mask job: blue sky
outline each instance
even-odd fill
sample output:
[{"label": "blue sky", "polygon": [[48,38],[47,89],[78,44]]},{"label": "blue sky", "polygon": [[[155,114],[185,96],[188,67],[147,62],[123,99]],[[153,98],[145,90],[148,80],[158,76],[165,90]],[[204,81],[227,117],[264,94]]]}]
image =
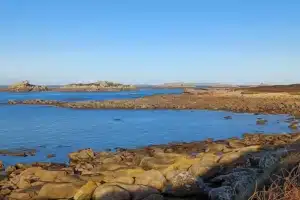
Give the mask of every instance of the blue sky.
[{"label": "blue sky", "polygon": [[130,83],[154,83],[182,81],[187,82],[254,83],[287,83],[300,82],[300,0],[194,0],[43,0],[0,0],[0,84],[6,84],[16,81],[27,79],[39,84],[59,84],[82,81],[109,80]]}]

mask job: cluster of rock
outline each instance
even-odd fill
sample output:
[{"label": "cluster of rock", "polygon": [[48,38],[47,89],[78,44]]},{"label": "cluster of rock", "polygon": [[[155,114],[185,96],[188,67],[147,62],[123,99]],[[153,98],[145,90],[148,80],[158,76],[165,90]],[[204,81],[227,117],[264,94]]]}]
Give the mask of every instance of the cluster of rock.
[{"label": "cluster of rock", "polygon": [[128,90],[132,90],[136,89],[136,87],[132,85],[128,85],[117,83],[112,82],[108,81],[96,81],[98,82],[91,83],[87,83],[69,84],[64,86],[59,89],[66,90],[85,91],[113,91]]},{"label": "cluster of rock", "polygon": [[292,154],[286,152],[300,150],[296,142],[300,139],[300,134],[265,135],[261,134],[245,134],[242,139],[234,138],[222,141],[209,140],[198,142],[157,145],[139,149],[119,149],[115,152],[95,152],[91,149],[85,149],[69,154],[70,165],[49,163],[35,163],[30,165],[20,164],[6,167],[7,177],[2,177],[0,184],[0,199],[17,200],[48,199],[101,200],[181,200],[190,200],[203,199],[218,200],[247,199],[253,193],[256,183],[259,188],[275,169],[285,156]]},{"label": "cluster of rock", "polygon": [[30,91],[36,92],[47,91],[49,90],[48,87],[44,86],[36,85],[29,84],[31,83],[28,81],[24,81],[17,83],[13,84],[8,87],[8,90],[14,92],[32,92]]},{"label": "cluster of rock", "polygon": [[[241,96],[218,96],[207,94],[200,95],[190,94],[181,94],[177,95],[154,95],[135,99],[119,100],[95,101],[67,102],[49,101],[44,101],[43,104],[47,105],[47,102],[51,105],[80,109],[196,109],[219,110],[224,110],[236,112],[258,113],[279,114],[286,114],[299,115],[300,111],[300,98],[275,98],[271,97],[265,98],[253,97],[249,96],[245,97]],[[41,100],[32,100],[28,101],[19,101],[14,103],[27,104],[40,104]]]}]

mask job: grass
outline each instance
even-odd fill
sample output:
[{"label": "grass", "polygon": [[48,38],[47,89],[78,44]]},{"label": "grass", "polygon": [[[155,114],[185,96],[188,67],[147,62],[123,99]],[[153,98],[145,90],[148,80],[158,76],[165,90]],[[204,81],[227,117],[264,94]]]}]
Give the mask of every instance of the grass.
[{"label": "grass", "polygon": [[282,173],[279,175],[273,175],[272,178],[270,177],[271,181],[270,185],[266,187],[266,186],[260,191],[256,191],[249,200],[299,200],[300,198],[300,166],[299,164],[290,170],[282,170]]}]

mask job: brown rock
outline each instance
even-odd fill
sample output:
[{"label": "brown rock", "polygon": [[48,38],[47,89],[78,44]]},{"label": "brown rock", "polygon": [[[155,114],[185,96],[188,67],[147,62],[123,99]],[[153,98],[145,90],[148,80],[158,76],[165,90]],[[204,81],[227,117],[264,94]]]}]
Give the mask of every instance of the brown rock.
[{"label": "brown rock", "polygon": [[141,200],[151,195],[155,194],[159,194],[159,191],[156,189],[155,188],[143,185],[139,185],[135,184],[136,185],[121,184],[117,184],[122,188],[123,188],[129,192],[131,196],[132,200]]},{"label": "brown rock", "polygon": [[56,156],[55,154],[49,154],[48,153],[47,158],[52,158]]},{"label": "brown rock", "polygon": [[43,199],[68,199],[73,198],[78,191],[81,187],[81,186],[70,183],[46,183],[41,189],[38,194],[38,198]]},{"label": "brown rock", "polygon": [[92,197],[93,193],[98,186],[95,182],[91,181],[89,181],[79,189],[74,196],[74,200],[90,200]]},{"label": "brown rock", "polygon": [[92,199],[95,200],[131,200],[131,197],[129,192],[122,188],[116,185],[109,185],[103,184],[105,185],[101,185],[96,188],[92,196]]},{"label": "brown rock", "polygon": [[38,170],[37,172],[36,170],[35,176],[39,177],[40,181],[51,182],[55,182],[55,180],[59,177],[61,178],[62,177],[67,175],[68,174],[64,171],[54,171],[42,170]]},{"label": "brown rock", "polygon": [[150,171],[146,171],[143,173],[138,175],[135,179],[135,184],[145,185],[153,187],[159,190],[161,190],[164,186],[166,182],[166,178],[160,172],[156,170],[148,170]]},{"label": "brown rock", "polygon": [[179,171],[179,172],[169,180],[170,184],[165,187],[163,193],[174,196],[179,197],[189,196],[194,195],[201,194],[205,189],[205,185],[202,180],[203,179],[197,178],[196,178],[191,174],[189,172],[185,172]]},{"label": "brown rock", "polygon": [[31,200],[32,198],[29,193],[19,192],[13,192],[9,195],[9,199],[16,200]]},{"label": "brown rock", "polygon": [[69,157],[71,161],[86,161],[93,160],[95,158],[95,154],[92,149],[84,149],[77,152],[74,152],[69,154]]},{"label": "brown rock", "polygon": [[194,164],[190,167],[188,171],[194,176],[196,177],[199,176],[205,179],[211,178],[212,177],[216,175],[220,170],[220,166],[218,165],[206,165],[201,162]]}]

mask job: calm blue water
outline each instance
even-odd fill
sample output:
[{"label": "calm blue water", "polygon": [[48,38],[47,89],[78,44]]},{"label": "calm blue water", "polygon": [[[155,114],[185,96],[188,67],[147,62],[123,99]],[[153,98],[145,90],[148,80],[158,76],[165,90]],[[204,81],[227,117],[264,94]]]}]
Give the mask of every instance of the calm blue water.
[{"label": "calm blue water", "polygon": [[[130,148],[154,144],[166,143],[180,141],[190,141],[201,140],[207,138],[221,139],[236,136],[240,136],[246,132],[267,132],[274,133],[289,132],[288,125],[283,121],[288,117],[284,115],[262,115],[258,116],[251,114],[239,114],[227,112],[213,111],[194,111],[186,110],[184,111],[172,110],[76,110],[43,106],[37,106],[23,105],[11,106],[3,104],[0,108],[0,149],[29,148],[36,148],[38,152],[37,156],[24,158],[16,157],[0,157],[6,165],[21,162],[45,161],[60,162],[67,161],[67,154],[78,149],[90,147],[96,150],[104,150],[110,148],[121,147]],[[0,100],[5,101],[8,99],[28,99],[33,98],[67,100],[70,99],[106,99],[131,98],[158,93],[177,93],[182,90],[143,90],[136,92],[104,93],[34,93],[22,94],[0,93]],[[269,121],[268,125],[260,126],[256,125],[256,117],[263,117]],[[52,152],[58,156],[49,160],[45,157]],[[233,119],[228,121],[223,118],[228,115],[232,115]]]}]

